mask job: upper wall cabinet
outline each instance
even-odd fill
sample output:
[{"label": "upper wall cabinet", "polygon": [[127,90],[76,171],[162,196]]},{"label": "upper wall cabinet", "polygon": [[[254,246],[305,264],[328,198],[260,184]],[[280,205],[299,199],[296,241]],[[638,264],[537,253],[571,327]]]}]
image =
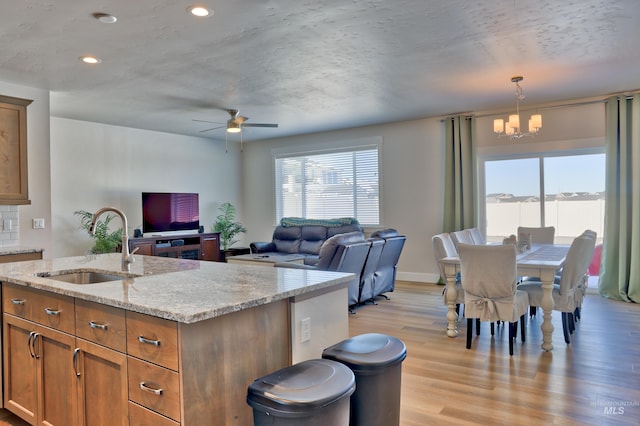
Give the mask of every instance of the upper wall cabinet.
[{"label": "upper wall cabinet", "polygon": [[0,205],[22,205],[31,203],[28,197],[27,143],[27,121],[26,108],[33,100],[23,99],[0,95]]}]

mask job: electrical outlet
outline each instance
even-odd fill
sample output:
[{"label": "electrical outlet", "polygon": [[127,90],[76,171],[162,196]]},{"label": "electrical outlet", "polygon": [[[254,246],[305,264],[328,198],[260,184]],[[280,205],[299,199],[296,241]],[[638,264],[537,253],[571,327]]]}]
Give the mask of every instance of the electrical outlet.
[{"label": "electrical outlet", "polygon": [[303,343],[311,341],[311,319],[312,318],[308,317],[301,320],[301,343]]},{"label": "electrical outlet", "polygon": [[33,229],[45,229],[45,219],[43,218],[34,218],[33,221]]},{"label": "electrical outlet", "polygon": [[4,219],[3,222],[3,229],[6,231],[11,231],[12,229],[12,220],[10,219]]}]

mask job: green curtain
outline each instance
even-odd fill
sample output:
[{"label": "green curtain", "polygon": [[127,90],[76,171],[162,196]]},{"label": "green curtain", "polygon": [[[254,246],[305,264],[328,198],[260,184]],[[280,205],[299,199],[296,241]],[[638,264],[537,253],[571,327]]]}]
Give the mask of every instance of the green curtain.
[{"label": "green curtain", "polygon": [[443,232],[449,232],[477,226],[477,196],[476,153],[474,138],[475,131],[473,118],[468,116],[458,116],[445,119],[445,183]]},{"label": "green curtain", "polygon": [[606,106],[606,140],[607,144],[605,222],[603,248],[599,281],[600,294],[608,298],[627,301],[640,302],[640,94],[635,94],[630,100],[625,97],[609,97]]}]

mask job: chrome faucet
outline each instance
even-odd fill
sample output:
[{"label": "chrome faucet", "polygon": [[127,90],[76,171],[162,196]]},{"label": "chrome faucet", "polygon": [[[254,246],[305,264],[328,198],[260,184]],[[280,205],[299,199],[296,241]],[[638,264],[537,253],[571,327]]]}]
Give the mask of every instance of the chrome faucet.
[{"label": "chrome faucet", "polygon": [[104,207],[94,212],[89,229],[90,235],[95,235],[95,229],[98,218],[104,213],[109,211],[117,214],[120,218],[122,222],[122,263],[121,263],[123,271],[130,272],[130,264],[135,261],[133,254],[137,251],[139,247],[136,247],[130,254],[129,250],[128,239],[129,239],[128,232],[128,223],[124,212],[117,208],[111,207]]}]

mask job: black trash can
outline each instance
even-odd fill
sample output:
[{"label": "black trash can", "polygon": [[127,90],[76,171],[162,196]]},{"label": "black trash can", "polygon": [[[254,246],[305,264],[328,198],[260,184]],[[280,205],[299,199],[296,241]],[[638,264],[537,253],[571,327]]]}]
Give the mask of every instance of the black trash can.
[{"label": "black trash can", "polygon": [[356,381],[356,390],[350,398],[350,426],[399,426],[400,413],[401,369],[402,362],[406,357],[406,346],[402,341],[392,336],[375,333],[369,333],[356,336],[325,349],[322,354],[323,358],[337,361],[346,365],[354,372]]},{"label": "black trash can", "polygon": [[254,381],[248,388],[247,403],[253,408],[254,426],[272,425],[347,426],[349,422],[350,395],[355,391],[355,378],[353,372],[343,364],[328,359],[315,359],[301,362],[289,367],[284,368]]}]

